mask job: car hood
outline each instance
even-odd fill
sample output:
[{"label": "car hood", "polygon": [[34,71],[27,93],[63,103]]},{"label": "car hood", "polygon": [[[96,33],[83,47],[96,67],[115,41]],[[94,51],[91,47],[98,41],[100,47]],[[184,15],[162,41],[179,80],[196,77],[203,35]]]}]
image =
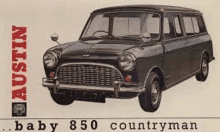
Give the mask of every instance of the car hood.
[{"label": "car hood", "polygon": [[115,57],[121,54],[127,50],[137,46],[139,44],[135,44],[134,42],[132,43],[128,41],[115,41],[97,40],[91,40],[89,41],[79,41],[65,44],[65,45],[61,53],[61,55],[60,57],[64,59],[79,59],[83,58],[83,55],[89,55],[89,58],[87,59],[107,58],[111,57]]}]

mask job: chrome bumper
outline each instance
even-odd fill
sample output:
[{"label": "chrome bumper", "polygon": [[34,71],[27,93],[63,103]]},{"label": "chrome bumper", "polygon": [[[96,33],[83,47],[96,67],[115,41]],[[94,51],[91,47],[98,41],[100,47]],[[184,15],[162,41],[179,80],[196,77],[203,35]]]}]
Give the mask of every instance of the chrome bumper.
[{"label": "chrome bumper", "polygon": [[44,87],[53,88],[54,93],[57,93],[59,89],[64,89],[78,91],[94,91],[109,92],[113,92],[116,98],[119,97],[119,93],[127,93],[125,92],[131,93],[135,93],[139,94],[143,92],[144,92],[145,89],[143,87],[140,83],[128,83],[116,81],[114,83],[114,87],[110,87],[102,86],[104,87],[99,86],[95,86],[79,85],[65,84],[59,83],[59,81],[55,78],[56,79],[44,78],[42,80],[42,84]]}]

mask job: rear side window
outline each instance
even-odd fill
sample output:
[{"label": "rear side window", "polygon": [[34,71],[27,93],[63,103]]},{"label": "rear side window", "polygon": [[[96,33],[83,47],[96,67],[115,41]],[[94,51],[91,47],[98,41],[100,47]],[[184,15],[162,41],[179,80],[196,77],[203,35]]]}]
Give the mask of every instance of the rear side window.
[{"label": "rear side window", "polygon": [[194,31],[196,33],[200,33],[200,31],[197,19],[195,17],[191,17],[193,25]]},{"label": "rear side window", "polygon": [[184,16],[183,19],[184,24],[187,36],[188,35],[192,35],[206,32],[206,30],[203,22],[201,16]]},{"label": "rear side window", "polygon": [[166,17],[164,17],[164,34],[170,34],[170,28],[169,19]]},{"label": "rear side window", "polygon": [[193,25],[191,18],[192,17],[183,17],[184,24],[185,26],[186,34],[189,35],[193,35],[194,34]]},{"label": "rear side window", "polygon": [[177,14],[175,17],[174,15],[174,24],[176,33],[176,37],[180,37],[184,35],[183,34],[180,24],[180,18]]}]

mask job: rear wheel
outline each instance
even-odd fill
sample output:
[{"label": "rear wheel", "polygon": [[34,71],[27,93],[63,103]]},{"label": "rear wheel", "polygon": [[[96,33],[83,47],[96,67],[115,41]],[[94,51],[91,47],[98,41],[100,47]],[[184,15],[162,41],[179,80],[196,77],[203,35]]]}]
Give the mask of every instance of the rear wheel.
[{"label": "rear wheel", "polygon": [[196,79],[199,81],[203,81],[203,82],[207,79],[209,71],[209,68],[208,59],[207,55],[203,55],[202,62],[201,63],[201,67],[200,74],[199,72],[196,76]]},{"label": "rear wheel", "polygon": [[161,84],[160,79],[157,73],[153,72],[152,72],[149,77],[148,81],[145,87],[145,92],[139,95],[139,102],[142,109],[147,112],[152,112],[156,111],[159,107],[161,100],[162,95],[161,88]]},{"label": "rear wheel", "polygon": [[68,105],[72,103],[73,101],[74,103],[74,97],[68,92],[63,93],[65,94],[56,94],[52,92],[50,92],[52,98],[57,104],[64,105]]}]

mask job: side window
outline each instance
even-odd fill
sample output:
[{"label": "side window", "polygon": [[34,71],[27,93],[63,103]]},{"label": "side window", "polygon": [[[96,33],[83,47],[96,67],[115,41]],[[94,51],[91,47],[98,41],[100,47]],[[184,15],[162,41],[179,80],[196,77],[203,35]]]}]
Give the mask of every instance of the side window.
[{"label": "side window", "polygon": [[149,33],[151,36],[151,40],[158,40],[160,35],[159,36],[160,32],[160,16],[157,14],[150,13],[148,14],[147,14],[143,17],[145,17],[144,20],[143,33]]},{"label": "side window", "polygon": [[194,29],[194,33],[200,33],[199,25],[198,24],[197,19],[195,17],[191,17],[192,19]]},{"label": "side window", "polygon": [[170,39],[175,38],[175,34],[174,29],[172,22],[171,16],[170,15],[166,15],[164,18],[163,31],[164,35],[164,39],[166,40]]},{"label": "side window", "polygon": [[200,32],[201,33],[207,32],[206,29],[205,25],[204,24],[204,20],[203,22],[202,16],[195,16],[196,20],[197,20]]},{"label": "side window", "polygon": [[175,17],[174,15],[174,25],[176,33],[176,37],[180,37],[183,36],[182,27],[181,29],[180,22],[180,17],[176,15]]},{"label": "side window", "polygon": [[186,16],[184,17],[183,18],[184,24],[185,26],[186,34],[189,35],[197,34],[206,32],[206,30],[202,19],[201,16]]},{"label": "side window", "polygon": [[188,35],[193,35],[194,34],[194,30],[193,27],[194,29],[191,17],[183,17],[184,24],[187,36]]},{"label": "side window", "polygon": [[169,20],[166,16],[164,19],[164,34],[170,34],[170,27]]}]

